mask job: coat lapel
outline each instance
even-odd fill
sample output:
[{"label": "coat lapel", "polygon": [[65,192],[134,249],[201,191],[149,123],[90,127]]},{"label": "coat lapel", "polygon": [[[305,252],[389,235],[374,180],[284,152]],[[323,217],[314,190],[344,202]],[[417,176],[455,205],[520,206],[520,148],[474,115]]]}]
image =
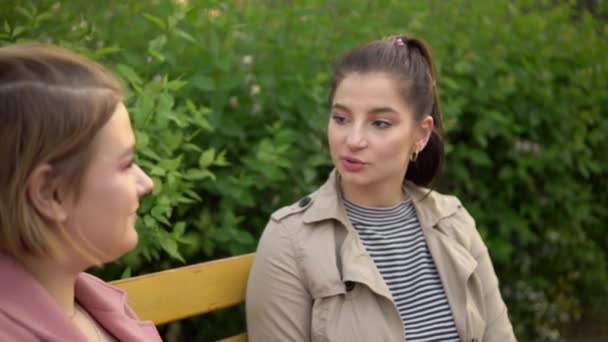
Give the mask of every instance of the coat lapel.
[{"label": "coat lapel", "polygon": [[139,320],[134,311],[128,306],[126,292],[120,289],[116,288],[89,274],[83,273],[79,276],[76,284],[75,293],[77,299],[98,322],[109,332],[120,341],[159,341],[161,340],[155,327],[152,322]]},{"label": "coat lapel", "polygon": [[432,229],[425,229],[424,232],[429,250],[433,258],[451,308],[457,330],[460,336],[461,340],[465,341],[468,329],[467,320],[467,301],[466,284],[477,266],[476,260],[461,246],[439,231]]},{"label": "coat lapel", "polygon": [[345,229],[344,241],[336,243],[336,248],[341,249],[337,252],[342,268],[342,281],[352,281],[364,284],[377,294],[393,301],[391,293],[378,270],[373,260],[366,250],[358,236],[356,231],[348,219],[340,195],[337,172],[334,169],[326,182],[313,196],[313,202],[303,215],[303,223],[313,223],[328,220],[335,220],[334,229]]},{"label": "coat lapel", "polygon": [[408,183],[405,191],[411,196],[430,252],[432,256],[444,288],[453,316],[457,330],[462,341],[466,341],[469,331],[467,301],[467,283],[477,266],[477,261],[463,246],[437,228],[443,219],[453,215],[460,209],[460,203],[455,197],[437,196],[428,189],[420,188]]}]

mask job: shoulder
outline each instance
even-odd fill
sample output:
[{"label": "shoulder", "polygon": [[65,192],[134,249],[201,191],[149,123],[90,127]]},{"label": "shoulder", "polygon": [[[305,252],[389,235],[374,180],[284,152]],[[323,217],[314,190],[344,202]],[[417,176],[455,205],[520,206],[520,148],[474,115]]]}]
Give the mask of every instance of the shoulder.
[{"label": "shoulder", "polygon": [[274,254],[282,254],[295,255],[297,249],[303,242],[301,241],[307,233],[308,229],[303,229],[306,225],[304,218],[306,213],[312,206],[316,198],[316,192],[303,196],[295,202],[279,209],[272,213],[268,222],[260,238],[257,250],[264,253],[271,251]]},{"label": "shoulder", "polygon": [[458,197],[441,193],[435,190],[417,186],[410,182],[406,183],[406,191],[410,196],[416,208],[419,218],[424,225],[431,227],[442,221],[456,219],[462,219],[474,225],[474,222]]},{"label": "shoulder", "polygon": [[270,219],[264,232],[271,230],[270,231],[278,229],[283,230],[283,233],[290,235],[301,230],[300,228],[304,225],[304,217],[306,213],[311,207],[315,201],[317,192],[312,193],[304,196],[293,203],[285,206],[277,210],[270,215]]},{"label": "shoulder", "polygon": [[277,210],[271,214],[271,219],[277,222],[280,222],[294,215],[303,213],[308,209],[313,202],[316,194],[316,192],[311,193],[311,194],[304,196],[294,203],[283,207]]},{"label": "shoulder", "polygon": [[475,227],[475,221],[460,199],[457,196],[446,194],[433,190],[430,194],[433,204],[437,209],[440,214],[439,217],[449,221],[458,221],[463,225],[469,227]]},{"label": "shoulder", "polygon": [[444,233],[464,247],[474,256],[478,255],[486,251],[486,247],[482,240],[477,228],[475,220],[463,204],[459,198],[453,195],[446,195],[433,190],[428,194],[428,199],[422,202],[427,202],[426,205],[431,206],[436,215],[433,227]]}]

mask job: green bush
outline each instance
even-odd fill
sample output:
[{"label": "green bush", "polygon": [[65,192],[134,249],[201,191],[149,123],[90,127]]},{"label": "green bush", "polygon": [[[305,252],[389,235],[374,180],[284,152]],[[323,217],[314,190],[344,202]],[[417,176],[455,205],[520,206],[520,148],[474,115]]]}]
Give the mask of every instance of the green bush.
[{"label": "green bush", "polygon": [[[427,2],[312,0],[286,3],[268,0],[246,1],[106,1],[100,9],[85,1],[11,1],[1,3],[0,39],[2,44],[33,40],[47,41],[78,50],[111,66],[125,81],[128,105],[138,137],[138,163],[156,179],[155,193],[143,200],[137,227],[141,237],[138,248],[116,263],[97,271],[103,278],[112,279],[252,251],[271,211],[296,200],[322,183],[331,167],[325,140],[328,82],[332,63],[339,54],[364,41],[404,31],[427,39],[435,50],[447,134],[447,161],[437,188],[458,195],[476,219],[492,255],[518,337],[526,342],[563,340],[558,327],[579,318],[582,309],[591,308],[606,316],[608,292],[608,239],[601,229],[608,220],[608,141],[608,115],[607,25],[597,18],[605,18],[605,2],[597,1],[596,17],[572,4],[535,1],[431,1]],[[196,336],[203,342],[243,329],[242,308],[162,329],[169,336]]]}]

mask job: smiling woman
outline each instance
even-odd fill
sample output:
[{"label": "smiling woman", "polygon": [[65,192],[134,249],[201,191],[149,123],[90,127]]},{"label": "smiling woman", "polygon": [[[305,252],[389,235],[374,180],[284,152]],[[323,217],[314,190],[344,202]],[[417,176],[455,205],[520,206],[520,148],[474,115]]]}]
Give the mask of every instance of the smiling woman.
[{"label": "smiling woman", "polygon": [[513,331],[487,249],[476,229],[474,221],[457,198],[441,194],[427,188],[438,172],[443,158],[443,128],[435,72],[429,48],[422,40],[399,36],[375,41],[353,49],[336,63],[330,94],[330,112],[327,131],[331,157],[335,167],[326,183],[314,193],[298,202],[273,213],[261,238],[249,279],[246,306],[249,335],[252,341],[515,341]]},{"label": "smiling woman", "polygon": [[86,268],[115,260],[136,246],[137,236],[134,225],[139,199],[154,188],[151,179],[132,162],[135,141],[128,114],[122,102],[122,92],[118,80],[102,66],[73,52],[49,45],[25,44],[0,47],[0,166],[0,241],[0,341],[161,341],[154,325],[149,322],[141,322],[126,303],[125,293],[84,272]]}]

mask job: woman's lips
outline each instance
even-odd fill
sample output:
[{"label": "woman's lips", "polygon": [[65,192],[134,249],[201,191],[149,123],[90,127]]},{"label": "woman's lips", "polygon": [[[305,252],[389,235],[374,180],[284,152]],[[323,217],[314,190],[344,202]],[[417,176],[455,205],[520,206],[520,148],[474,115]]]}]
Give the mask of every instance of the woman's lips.
[{"label": "woman's lips", "polygon": [[342,163],[345,169],[350,172],[358,172],[364,169],[367,164],[357,159],[353,158],[342,158]]}]

